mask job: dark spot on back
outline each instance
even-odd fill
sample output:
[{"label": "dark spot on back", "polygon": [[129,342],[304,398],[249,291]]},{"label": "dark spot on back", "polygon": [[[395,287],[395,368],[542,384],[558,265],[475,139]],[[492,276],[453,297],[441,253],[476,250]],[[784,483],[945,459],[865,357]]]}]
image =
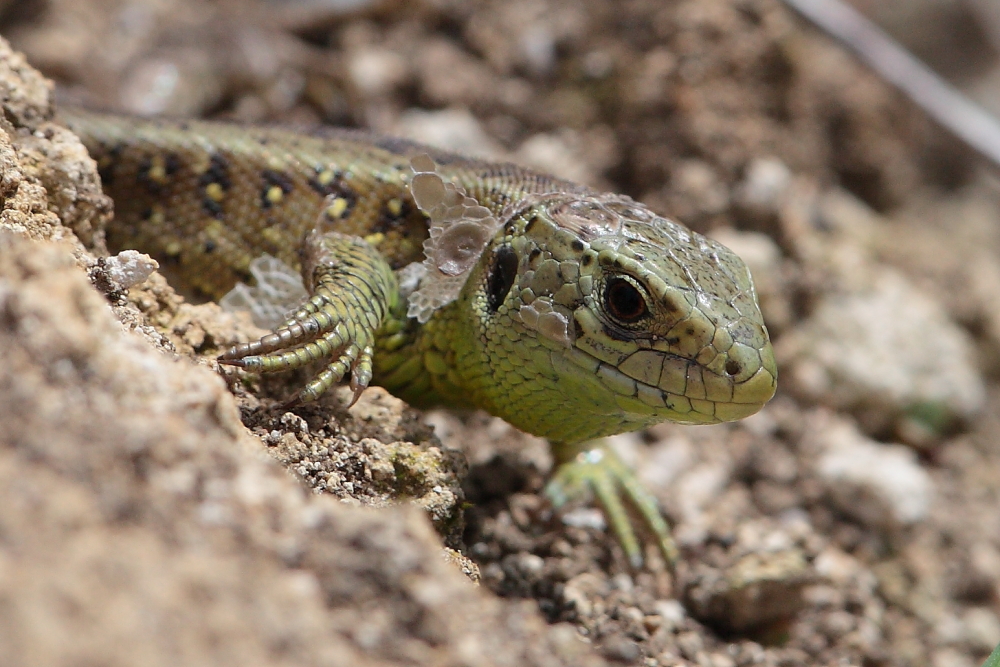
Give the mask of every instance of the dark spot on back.
[{"label": "dark spot on back", "polygon": [[181,158],[177,153],[170,152],[165,155],[164,160],[165,173],[166,173],[168,177],[173,177],[180,171],[183,165],[183,162]]},{"label": "dark spot on back", "polygon": [[204,251],[206,254],[210,254],[214,252],[217,248],[217,244],[211,240],[207,240],[204,245]]},{"label": "dark spot on back", "polygon": [[119,162],[121,154],[124,149],[124,145],[119,143],[109,146],[102,146],[103,154],[97,161],[99,174],[102,184],[106,188],[111,187],[114,181],[114,176],[115,168]]},{"label": "dark spot on back", "polygon": [[524,229],[524,233],[529,233],[532,229],[538,220],[537,216],[532,216],[527,222]]},{"label": "dark spot on back", "polygon": [[227,158],[221,153],[214,153],[210,159],[209,167],[199,176],[198,182],[201,187],[204,188],[213,183],[217,183],[223,190],[229,190],[232,184],[229,175],[229,163]]},{"label": "dark spot on back", "polygon": [[262,180],[269,185],[281,188],[282,192],[286,194],[290,193],[294,188],[294,183],[291,176],[284,172],[270,169],[264,169],[261,173]]},{"label": "dark spot on back", "polygon": [[574,239],[571,244],[572,249],[577,252],[582,252],[585,248],[584,243],[578,239]]},{"label": "dark spot on back", "polygon": [[202,199],[202,207],[205,213],[217,220],[222,220],[224,217],[224,211],[221,203],[205,195]]},{"label": "dark spot on back", "polygon": [[404,222],[413,211],[411,203],[408,199],[400,197],[398,212],[393,213],[395,209],[390,206],[390,200],[385,201],[380,208],[377,218],[372,228],[373,232],[378,233],[386,233],[403,225]]}]

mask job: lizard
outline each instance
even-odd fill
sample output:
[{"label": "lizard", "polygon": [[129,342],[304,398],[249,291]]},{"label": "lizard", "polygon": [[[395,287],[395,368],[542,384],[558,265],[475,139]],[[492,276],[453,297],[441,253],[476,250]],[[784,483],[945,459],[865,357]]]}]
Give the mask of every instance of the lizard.
[{"label": "lizard", "polygon": [[632,566],[644,562],[629,504],[671,567],[679,555],[655,498],[607,444],[606,437],[666,421],[702,425],[736,420],[757,412],[775,393],[778,370],[749,269],[732,251],[626,196],[606,193],[510,164],[488,162],[358,130],[323,128],[308,131],[197,120],[143,119],[69,109],[61,118],[82,140],[98,166],[104,190],[114,200],[115,214],[107,229],[108,247],[149,252],[202,295],[217,300],[250,277],[255,260],[267,255],[300,272],[310,296],[269,335],[224,351],[218,363],[264,374],[318,364],[323,368],[295,394],[294,402],[309,402],[347,377],[356,397],[370,384],[377,384],[416,407],[480,408],[548,441],[556,464],[545,491],[556,507],[596,498]]}]

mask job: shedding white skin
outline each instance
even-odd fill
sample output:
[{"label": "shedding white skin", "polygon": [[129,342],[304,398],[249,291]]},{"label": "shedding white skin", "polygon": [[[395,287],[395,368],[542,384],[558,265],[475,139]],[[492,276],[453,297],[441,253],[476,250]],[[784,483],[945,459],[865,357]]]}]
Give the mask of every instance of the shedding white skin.
[{"label": "shedding white skin", "polygon": [[468,279],[470,272],[500,225],[488,208],[482,206],[461,187],[446,181],[437,173],[434,161],[425,153],[411,159],[411,167],[415,173],[410,182],[410,190],[416,204],[430,219],[429,238],[423,243],[425,258],[421,266],[423,270],[419,286],[408,298],[408,315],[423,323],[428,320],[434,311],[455,300]]},{"label": "shedding white skin", "polygon": [[249,270],[255,281],[255,286],[239,283],[219,301],[219,305],[227,312],[249,311],[255,326],[267,329],[275,329],[285,321],[287,315],[306,299],[308,295],[299,272],[270,255],[266,254],[251,261]]},{"label": "shedding white skin", "polygon": [[554,309],[552,301],[549,297],[538,297],[529,304],[521,306],[517,313],[521,321],[527,328],[532,329],[549,339],[571,348],[574,341],[569,326],[569,319],[565,314]]}]

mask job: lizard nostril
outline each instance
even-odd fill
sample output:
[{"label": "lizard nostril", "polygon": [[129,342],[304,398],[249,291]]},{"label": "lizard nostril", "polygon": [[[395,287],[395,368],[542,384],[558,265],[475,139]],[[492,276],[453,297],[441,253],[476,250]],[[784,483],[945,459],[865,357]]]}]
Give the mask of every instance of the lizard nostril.
[{"label": "lizard nostril", "polygon": [[742,365],[736,360],[731,359],[726,362],[725,367],[725,371],[728,375],[732,376],[736,376],[740,373],[742,369]]}]

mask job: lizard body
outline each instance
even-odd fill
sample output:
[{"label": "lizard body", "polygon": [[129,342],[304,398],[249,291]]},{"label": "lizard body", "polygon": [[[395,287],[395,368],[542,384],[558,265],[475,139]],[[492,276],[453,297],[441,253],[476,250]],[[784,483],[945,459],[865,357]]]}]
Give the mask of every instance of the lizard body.
[{"label": "lizard body", "polygon": [[219,360],[259,372],[277,371],[321,360],[327,365],[297,396],[310,401],[347,375],[357,393],[372,381],[417,406],[481,407],[524,430],[550,439],[558,466],[548,491],[557,502],[595,492],[631,561],[639,561],[639,548],[619,495],[635,503],[669,560],[676,556],[667,529],[652,498],[598,439],[664,421],[711,423],[742,418],[757,411],[773,394],[777,377],[774,359],[748,269],[731,251],[623,196],[606,194],[512,165],[489,163],[357,131],[324,129],[308,133],[198,121],[143,120],[73,111],[65,117],[98,163],[105,190],[115,201],[116,215],[108,230],[109,247],[142,249],[166,263],[193,288],[216,300],[248,277],[252,260],[267,253],[300,271],[312,295],[275,333],[227,352]]}]

